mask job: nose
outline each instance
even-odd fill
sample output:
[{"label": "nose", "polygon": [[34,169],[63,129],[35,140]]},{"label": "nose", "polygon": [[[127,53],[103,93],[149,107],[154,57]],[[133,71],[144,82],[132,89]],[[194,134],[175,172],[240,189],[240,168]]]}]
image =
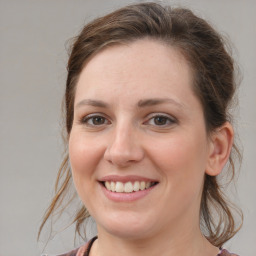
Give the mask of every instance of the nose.
[{"label": "nose", "polygon": [[138,132],[135,131],[135,128],[129,127],[119,127],[121,128],[116,128],[113,132],[113,136],[111,136],[111,140],[105,152],[104,156],[105,160],[118,167],[124,168],[129,166],[134,163],[141,161],[144,157],[144,152]]}]

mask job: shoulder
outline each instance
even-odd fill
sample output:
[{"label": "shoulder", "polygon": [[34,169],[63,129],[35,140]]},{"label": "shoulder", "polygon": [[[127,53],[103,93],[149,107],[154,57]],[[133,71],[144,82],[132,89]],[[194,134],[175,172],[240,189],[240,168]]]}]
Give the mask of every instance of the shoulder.
[{"label": "shoulder", "polygon": [[96,236],[93,238],[85,244],[82,246],[76,249],[64,254],[58,255],[59,256],[85,256],[89,255],[89,252],[93,243],[97,238],[97,236]]},{"label": "shoulder", "polygon": [[221,252],[216,256],[240,256],[238,255],[233,253],[229,253],[226,249],[222,249]]},{"label": "shoulder", "polygon": [[57,256],[83,256],[88,247],[88,243],[86,243],[86,244],[78,248],[67,253],[65,253]]}]

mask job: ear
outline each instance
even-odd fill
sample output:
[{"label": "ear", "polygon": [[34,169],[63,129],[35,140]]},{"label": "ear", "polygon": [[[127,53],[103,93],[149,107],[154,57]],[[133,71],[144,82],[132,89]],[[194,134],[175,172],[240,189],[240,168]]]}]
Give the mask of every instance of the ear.
[{"label": "ear", "polygon": [[232,126],[228,121],[224,125],[214,131],[211,136],[210,139],[209,155],[207,164],[206,169],[206,174],[213,176],[220,174],[230,155],[233,143],[234,133]]}]

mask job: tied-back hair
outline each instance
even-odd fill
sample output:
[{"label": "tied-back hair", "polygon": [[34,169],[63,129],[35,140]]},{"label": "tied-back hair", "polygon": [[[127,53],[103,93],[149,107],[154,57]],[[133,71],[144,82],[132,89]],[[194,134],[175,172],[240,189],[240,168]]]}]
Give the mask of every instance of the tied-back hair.
[{"label": "tied-back hair", "polygon": [[[66,138],[67,143],[72,127],[74,115],[74,102],[76,86],[79,76],[86,63],[101,50],[112,45],[127,43],[147,38],[163,43],[176,49],[183,54],[192,69],[194,78],[193,89],[201,104],[204,112],[205,125],[208,135],[228,121],[232,122],[229,110],[236,90],[234,62],[227,50],[223,38],[203,19],[197,16],[187,9],[167,7],[156,3],[142,3],[127,6],[102,17],[96,19],[84,27],[74,42],[70,55],[67,67],[66,89],[64,103]],[[223,193],[217,177],[205,174],[200,210],[200,224],[202,232],[213,245],[219,247],[237,233],[238,229],[232,211],[239,213],[242,219],[242,214],[228,201]],[[46,212],[39,230],[39,236],[45,223],[55,211],[60,210],[64,211],[67,205],[62,206],[68,191],[72,184],[71,172],[68,161],[68,154],[67,152],[59,170],[55,186],[55,194],[49,207]],[[84,222],[90,215],[85,206],[81,206],[77,211],[72,223],[76,224],[76,231],[80,236],[84,235]],[[237,147],[233,144],[228,166],[233,180],[235,173],[234,159],[240,160],[241,156]]]}]

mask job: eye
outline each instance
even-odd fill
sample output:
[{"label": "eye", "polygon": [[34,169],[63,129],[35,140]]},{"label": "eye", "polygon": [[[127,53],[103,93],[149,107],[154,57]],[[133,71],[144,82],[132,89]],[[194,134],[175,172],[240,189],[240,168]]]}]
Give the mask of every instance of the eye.
[{"label": "eye", "polygon": [[162,114],[158,114],[153,116],[146,122],[146,123],[153,126],[168,126],[173,124],[176,123],[174,118],[172,118],[168,116]]},{"label": "eye", "polygon": [[82,123],[87,125],[90,126],[101,126],[107,124],[109,124],[110,123],[107,118],[103,117],[105,116],[97,115],[91,115],[84,117],[81,121]]}]

